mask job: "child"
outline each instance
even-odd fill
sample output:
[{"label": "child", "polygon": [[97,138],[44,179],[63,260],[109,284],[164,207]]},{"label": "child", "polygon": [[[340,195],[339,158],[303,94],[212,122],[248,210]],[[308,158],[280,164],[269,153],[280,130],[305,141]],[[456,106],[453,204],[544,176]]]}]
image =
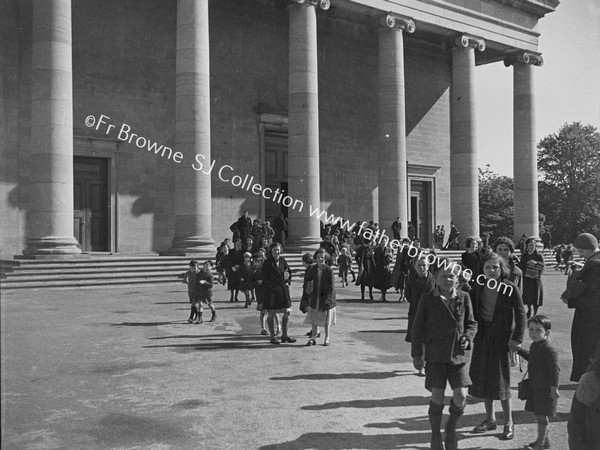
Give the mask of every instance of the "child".
[{"label": "child", "polygon": [[521,348],[517,353],[528,361],[529,377],[533,392],[532,397],[527,399],[525,409],[535,414],[537,422],[538,435],[537,440],[529,444],[524,448],[532,450],[542,450],[550,448],[548,435],[549,417],[555,417],[559,394],[558,389],[560,368],[558,362],[558,353],[549,341],[551,326],[550,320],[545,315],[536,315],[527,320],[529,335],[533,342],[529,351]]},{"label": "child", "polygon": [[334,282],[334,273],[330,266],[326,263],[328,258],[330,257],[324,249],[320,248],[315,253],[315,257],[316,263],[307,268],[304,279],[303,288],[303,305],[307,312],[304,324],[312,324],[311,334],[306,346],[312,346],[316,345],[316,338],[320,335],[319,330],[319,326],[323,326],[325,335],[323,346],[330,346],[330,326],[336,323],[336,298]]},{"label": "child", "polygon": [[564,273],[567,274],[571,264],[571,261],[573,257],[573,248],[571,244],[568,244],[563,252],[563,261],[565,266],[565,270]]},{"label": "child", "polygon": [[[308,272],[309,268],[313,266],[315,261],[314,260],[310,253],[305,253],[302,258],[302,262],[305,269],[304,278],[305,279]],[[300,309],[305,315],[308,310],[308,295],[303,289],[300,305]],[[312,334],[312,327],[306,334],[309,338]],[[316,337],[320,337],[320,333],[318,333]]]},{"label": "child", "polygon": [[[265,258],[258,254],[255,254],[253,259],[252,280],[255,290],[257,305],[257,309],[260,313],[261,335],[268,335],[266,319],[267,321],[267,311],[263,307],[264,300],[267,293],[262,281],[262,266]],[[274,316],[277,323],[277,328],[280,328],[278,316]]]},{"label": "child", "polygon": [[[411,270],[406,282],[405,291],[406,298],[409,303],[408,320],[407,333],[405,339],[406,342],[411,342],[411,334],[412,326],[421,296],[425,293],[433,289],[433,277],[429,270],[429,265],[425,256],[421,254],[413,258],[412,265],[414,270]],[[424,368],[420,368],[418,375],[424,377]]]},{"label": "child", "polygon": [[198,312],[200,307],[198,294],[199,290],[199,262],[193,259],[189,263],[189,270],[183,274],[183,283],[188,284],[188,296],[191,306],[190,316],[187,321],[189,323],[202,323],[197,321],[199,318]]},{"label": "child", "polygon": [[225,274],[225,260],[229,252],[229,247],[224,241],[218,248],[215,260],[216,262],[216,268],[219,275],[218,281],[224,286],[227,280]]},{"label": "child", "polygon": [[211,311],[211,318],[208,322],[215,322],[217,317],[215,308],[212,302],[212,289],[214,284],[213,280],[212,271],[213,263],[209,260],[207,260],[198,274],[198,306],[196,324],[202,323],[202,313],[203,315],[202,304],[205,303]]},{"label": "child", "polygon": [[252,275],[252,261],[251,263],[252,256],[250,252],[245,252],[243,256],[244,260],[242,264],[239,267],[238,273],[240,278],[240,290],[244,293],[245,297],[245,303],[244,308],[248,308],[252,302],[250,296],[250,292],[253,288]]},{"label": "child", "polygon": [[558,244],[560,245],[555,246],[553,250],[553,254],[555,254],[556,265],[555,266],[555,270],[559,270],[559,268],[561,265],[562,261],[562,257],[564,249],[563,244]]},{"label": "child", "polygon": [[337,264],[339,267],[339,275],[342,280],[342,286],[348,286],[348,273],[351,267],[351,259],[349,255],[348,256],[348,251],[347,247],[342,247],[340,250],[340,255],[337,260]]},{"label": "child", "polygon": [[445,426],[445,442],[447,450],[457,449],[456,425],[463,413],[466,404],[467,388],[471,383],[468,367],[471,356],[471,344],[477,331],[477,323],[474,319],[471,301],[468,294],[456,289],[458,281],[457,264],[440,265],[434,277],[434,289],[426,293],[421,297],[411,330],[411,342],[414,367],[419,371],[424,365],[423,353],[425,353],[426,367],[425,387],[432,392],[428,413],[432,433],[431,438],[431,450],[443,450],[441,431],[442,412],[444,407],[444,393],[447,382],[453,390],[453,398],[450,404],[450,416]]}]

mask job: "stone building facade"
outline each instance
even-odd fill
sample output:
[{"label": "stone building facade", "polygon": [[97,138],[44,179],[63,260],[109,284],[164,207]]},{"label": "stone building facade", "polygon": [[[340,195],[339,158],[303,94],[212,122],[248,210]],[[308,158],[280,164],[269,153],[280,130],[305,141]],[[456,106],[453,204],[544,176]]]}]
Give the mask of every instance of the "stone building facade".
[{"label": "stone building facade", "polygon": [[298,248],[311,247],[319,240],[319,221],[309,213],[316,208],[352,221],[373,219],[386,228],[399,216],[404,234],[411,220],[425,244],[431,244],[435,226],[455,221],[463,236],[478,234],[477,166],[473,79],[477,64],[497,63],[498,70],[514,70],[515,192],[515,233],[537,234],[537,181],[535,164],[533,74],[542,61],[538,49],[538,21],[557,7],[558,0],[209,0],[5,0],[1,12],[2,78],[0,192],[2,256],[68,257],[87,252],[190,254],[214,248],[214,243],[229,235],[229,225],[246,209],[252,217],[271,219],[282,210],[289,218],[291,244]]}]

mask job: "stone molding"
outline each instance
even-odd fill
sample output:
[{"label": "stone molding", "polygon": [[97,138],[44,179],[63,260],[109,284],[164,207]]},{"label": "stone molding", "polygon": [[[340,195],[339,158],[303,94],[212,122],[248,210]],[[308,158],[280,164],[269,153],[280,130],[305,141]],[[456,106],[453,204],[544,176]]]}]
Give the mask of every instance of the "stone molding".
[{"label": "stone molding", "polygon": [[380,27],[385,28],[396,29],[400,31],[405,31],[409,33],[414,33],[416,28],[415,23],[411,18],[390,13],[388,13],[380,19]]},{"label": "stone molding", "polygon": [[471,35],[467,34],[463,34],[456,37],[452,42],[454,47],[468,48],[471,47],[475,48],[480,51],[484,51],[486,47],[486,44],[484,39]]},{"label": "stone molding", "polygon": [[504,57],[504,65],[507,67],[517,64],[528,64],[540,67],[543,65],[543,59],[541,54],[529,51],[516,51],[518,52],[507,53]]},{"label": "stone molding", "polygon": [[330,0],[290,0],[291,5],[292,4],[300,4],[307,3],[317,7],[321,9],[322,10],[327,10],[330,8],[331,4]]}]

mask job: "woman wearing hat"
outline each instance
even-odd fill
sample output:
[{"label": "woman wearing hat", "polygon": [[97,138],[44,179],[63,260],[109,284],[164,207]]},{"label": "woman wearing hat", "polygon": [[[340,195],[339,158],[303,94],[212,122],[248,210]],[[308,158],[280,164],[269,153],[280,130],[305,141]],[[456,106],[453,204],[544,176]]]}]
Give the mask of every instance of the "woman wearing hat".
[{"label": "woman wearing hat", "polygon": [[536,315],[539,308],[543,303],[543,286],[541,280],[541,276],[545,267],[544,258],[536,249],[536,242],[538,238],[533,236],[526,239],[525,245],[526,249],[520,261],[519,266],[523,273],[522,294],[524,304],[527,306],[527,318],[531,317],[533,307],[533,315]]},{"label": "woman wearing hat", "polygon": [[574,246],[585,260],[585,264],[579,273],[575,274],[579,287],[571,292],[567,290],[562,296],[563,302],[567,303],[569,308],[575,308],[571,332],[571,343],[573,356],[572,371],[570,380],[577,382],[587,369],[591,358],[600,342],[600,251],[596,237],[588,233],[582,233],[575,239]]}]

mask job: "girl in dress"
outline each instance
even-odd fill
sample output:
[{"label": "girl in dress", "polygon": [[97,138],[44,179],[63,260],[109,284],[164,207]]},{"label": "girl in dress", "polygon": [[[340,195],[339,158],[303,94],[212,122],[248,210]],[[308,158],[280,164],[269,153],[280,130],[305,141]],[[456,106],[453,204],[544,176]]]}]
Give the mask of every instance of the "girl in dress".
[{"label": "girl in dress", "polygon": [[537,315],[538,309],[543,303],[543,287],[541,278],[545,265],[544,258],[536,249],[536,237],[530,237],[525,241],[526,249],[520,261],[519,266],[524,275],[522,289],[523,301],[527,308],[527,318],[531,317],[533,308],[533,315]]},{"label": "girl in dress", "polygon": [[477,276],[472,294],[474,314],[478,324],[478,331],[475,337],[470,372],[472,383],[469,389],[469,395],[483,399],[487,418],[473,429],[472,433],[483,433],[497,429],[497,425],[494,407],[494,400],[500,400],[504,415],[504,428],[501,438],[505,440],[514,439],[514,428],[512,416],[511,391],[510,351],[516,352],[520,348],[525,329],[525,313],[520,291],[515,285],[508,280],[509,274],[508,266],[504,259],[495,253],[487,253],[482,260],[483,273]]},{"label": "girl in dress", "polygon": [[331,256],[322,248],[317,250],[314,256],[316,264],[308,268],[304,280],[304,291],[308,298],[308,303],[307,314],[304,323],[312,325],[311,335],[306,346],[312,346],[316,345],[316,338],[319,332],[319,326],[324,327],[325,336],[323,346],[330,346],[330,326],[336,322],[336,298],[334,282],[334,274],[332,268],[325,263]]}]

